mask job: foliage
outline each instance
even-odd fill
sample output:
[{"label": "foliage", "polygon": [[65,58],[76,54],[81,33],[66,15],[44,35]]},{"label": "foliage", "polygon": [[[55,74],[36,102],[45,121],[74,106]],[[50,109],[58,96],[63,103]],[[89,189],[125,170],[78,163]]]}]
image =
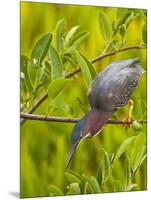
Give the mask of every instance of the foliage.
[{"label": "foliage", "polygon": [[[119,49],[123,47],[142,44],[146,45],[146,11],[138,9],[106,8],[70,6],[37,3],[21,2],[21,56],[20,60],[21,72],[20,80],[21,86],[21,108],[23,112],[27,112],[37,100],[46,92],[48,92],[48,99],[37,109],[37,113],[50,114],[55,116],[80,117],[89,109],[88,99],[86,93],[97,73],[112,61],[132,57],[140,57],[144,68],[146,63],[146,54],[145,50],[138,50],[128,51],[105,59],[100,62],[95,64],[95,69],[89,59],[104,53]],[[146,120],[146,75],[142,75],[141,82],[132,98],[135,102],[134,111],[134,116],[136,119],[130,129],[126,131],[123,127],[116,125],[107,125],[103,130],[101,135],[81,143],[78,150],[71,163],[71,168],[64,172],[64,168],[67,154],[70,144],[70,134],[74,125],[60,123],[58,124],[52,123],[28,121],[21,127],[21,197],[47,196],[79,194],[88,194],[105,192],[120,191],[142,190],[146,189],[146,124],[141,125],[137,120]],[[125,117],[128,111],[127,105],[126,107],[117,112],[113,117],[119,119]],[[81,75],[65,78],[65,75],[79,68],[81,69]],[[33,22],[28,23],[28,15],[32,8]],[[42,18],[40,12],[42,6],[45,11],[45,18]],[[24,42],[23,39],[27,29],[27,37]],[[33,45],[33,33],[38,34],[34,37],[35,43]],[[56,8],[58,15],[56,16],[54,11]],[[40,23],[42,31],[38,29]],[[66,7],[66,12],[61,9]],[[71,12],[73,17],[70,20]],[[31,23],[29,27],[25,25]],[[77,19],[77,11],[79,16]],[[35,20],[39,19],[39,23]],[[91,16],[88,15],[92,12]]]},{"label": "foliage", "polygon": [[[145,146],[146,146],[145,135],[144,133],[140,133],[139,135],[130,137],[124,141],[116,151],[116,152],[111,155],[104,150],[102,149],[103,154],[103,158],[101,160],[100,167],[96,177],[92,176],[80,175],[71,170],[69,170],[65,173],[65,177],[69,186],[67,186],[67,192],[64,193],[64,195],[73,194],[92,194],[104,192],[105,190],[106,185],[110,185],[111,184],[114,192],[126,191],[130,191],[134,189],[137,185],[134,181],[134,177],[146,157]],[[113,173],[114,168],[116,164],[116,162],[123,156],[124,160],[124,164],[126,164],[126,168],[127,168],[124,172],[123,180],[119,180],[114,178]],[[54,188],[53,187],[53,186],[48,188],[49,193],[51,193],[51,195],[56,195],[56,189],[53,193]],[[59,193],[57,195],[60,195],[60,188],[59,190],[58,188]],[[131,151],[130,153],[130,149],[132,149]],[[62,194],[63,196],[63,192],[62,190]]]}]

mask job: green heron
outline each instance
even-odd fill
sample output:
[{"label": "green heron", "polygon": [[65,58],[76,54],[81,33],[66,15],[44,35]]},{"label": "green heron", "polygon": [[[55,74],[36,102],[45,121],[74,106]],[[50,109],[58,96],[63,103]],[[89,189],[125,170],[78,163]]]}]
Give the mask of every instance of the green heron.
[{"label": "green heron", "polygon": [[85,114],[73,128],[71,140],[72,144],[67,160],[65,169],[67,168],[76,149],[81,140],[87,137],[91,137],[97,135],[102,129],[109,118],[119,109],[124,106],[129,102],[130,106],[129,115],[127,120],[130,122],[132,120],[131,115],[133,106],[133,102],[130,98],[136,87],[141,74],[144,72],[143,68],[139,64],[140,62],[138,58],[134,58],[136,59],[132,59],[117,61],[107,66],[105,70],[97,75],[96,79],[93,82],[88,94],[89,101],[91,108],[89,112]]}]

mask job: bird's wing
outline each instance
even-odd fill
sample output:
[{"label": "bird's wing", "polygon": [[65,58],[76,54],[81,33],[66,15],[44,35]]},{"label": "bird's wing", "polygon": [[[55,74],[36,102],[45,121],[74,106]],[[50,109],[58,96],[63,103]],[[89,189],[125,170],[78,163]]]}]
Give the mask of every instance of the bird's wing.
[{"label": "bird's wing", "polygon": [[113,106],[110,106],[114,109],[118,109],[118,108],[122,107],[127,104],[128,100],[130,99],[132,94],[137,86],[139,77],[138,74],[129,75],[122,77],[113,84],[115,86],[111,86],[110,91],[108,94],[107,99],[108,104]]},{"label": "bird's wing", "polygon": [[138,83],[139,78],[143,71],[142,67],[135,65],[137,66],[131,67],[123,67],[117,70],[117,68],[113,68],[112,66],[103,72],[99,74],[95,80],[92,85],[92,87],[89,92],[89,96],[88,96],[91,107],[93,107],[106,111],[111,111],[115,109],[123,106],[127,103],[136,87]]}]

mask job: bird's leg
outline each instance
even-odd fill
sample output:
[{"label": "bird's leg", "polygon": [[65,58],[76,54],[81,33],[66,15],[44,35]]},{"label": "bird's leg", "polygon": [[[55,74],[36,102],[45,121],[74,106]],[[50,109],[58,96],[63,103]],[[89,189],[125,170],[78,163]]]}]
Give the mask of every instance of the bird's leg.
[{"label": "bird's leg", "polygon": [[126,122],[124,125],[126,128],[127,131],[127,128],[130,128],[130,123],[134,120],[132,116],[132,112],[134,107],[134,103],[133,100],[130,99],[128,102],[129,110],[128,114],[128,118],[125,120],[123,121]]},{"label": "bird's leg", "polygon": [[134,103],[133,100],[130,99],[128,103],[129,105],[129,111],[128,118],[128,122],[132,122],[133,121],[132,112],[134,107]]}]

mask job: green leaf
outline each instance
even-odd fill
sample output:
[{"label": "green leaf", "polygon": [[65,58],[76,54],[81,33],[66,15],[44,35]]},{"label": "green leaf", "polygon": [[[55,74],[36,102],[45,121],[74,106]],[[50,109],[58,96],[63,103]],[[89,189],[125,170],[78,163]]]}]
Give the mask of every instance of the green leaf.
[{"label": "green leaf", "polygon": [[60,196],[64,195],[62,191],[57,187],[53,185],[49,185],[48,188],[48,192],[50,196]]},{"label": "green leaf", "polygon": [[20,73],[21,71],[24,75],[24,79],[26,82],[28,89],[29,92],[33,91],[32,90],[32,86],[29,78],[28,71],[28,64],[29,60],[28,57],[24,56],[26,55],[21,55],[20,62],[21,60],[20,69]]},{"label": "green leaf", "polygon": [[117,32],[118,32],[121,25],[125,24],[126,28],[127,27],[129,22],[131,21],[129,20],[133,18],[132,17],[133,13],[131,12],[126,12],[121,18],[114,31],[113,35],[114,37]]},{"label": "green leaf", "polygon": [[125,36],[127,29],[126,24],[122,24],[119,29],[120,34],[123,38]]},{"label": "green leaf", "polygon": [[77,98],[77,102],[81,110],[85,113],[87,112],[89,108],[88,107],[85,103],[86,102],[82,101],[78,96]]},{"label": "green leaf", "polygon": [[43,76],[45,67],[44,65],[41,67],[37,68],[35,79],[34,84],[34,90],[36,90],[36,89],[40,84],[41,86],[41,80]]},{"label": "green leaf", "polygon": [[138,100],[139,109],[141,112],[141,114],[145,114],[143,113],[146,112],[147,108],[145,102],[142,100]]},{"label": "green leaf", "polygon": [[76,64],[75,60],[74,60],[70,54],[65,53],[64,55],[63,53],[63,59],[64,63],[68,63],[66,62],[70,63],[75,69],[77,67]]},{"label": "green leaf", "polygon": [[45,65],[44,69],[44,73],[41,81],[44,85],[45,89],[46,87],[46,90],[51,81],[51,68],[50,63],[46,61],[44,65]]},{"label": "green leaf", "polygon": [[66,171],[65,175],[67,179],[70,183],[80,183],[81,182],[81,178],[78,178],[80,177],[75,174],[76,173]]},{"label": "green leaf", "polygon": [[87,194],[88,186],[88,184],[84,179],[80,182],[79,187],[80,185],[81,194]]},{"label": "green leaf", "polygon": [[112,182],[114,189],[115,192],[119,192],[124,191],[124,189],[122,184],[119,180],[116,180],[112,181]]},{"label": "green leaf", "polygon": [[82,176],[76,172],[68,168],[67,171],[68,172],[71,174],[72,174],[77,177],[77,178],[82,179]]},{"label": "green leaf", "polygon": [[104,183],[109,174],[110,169],[109,162],[109,157],[107,153],[107,151],[106,153],[103,149],[103,157],[101,161],[97,177],[97,179],[101,185]]},{"label": "green leaf", "polygon": [[131,12],[131,14],[126,18],[125,19],[124,23],[121,24],[126,24],[124,25],[128,28],[129,25],[135,17],[133,12]]},{"label": "green leaf", "polygon": [[139,101],[138,99],[136,106],[136,111],[137,109],[140,117],[139,120],[146,120],[147,110],[146,104],[141,98]]},{"label": "green leaf", "polygon": [[21,103],[24,103],[24,101],[27,97],[27,85],[24,77],[24,73],[23,75],[21,71],[20,80],[20,84],[21,98]]},{"label": "green leaf", "polygon": [[45,84],[41,83],[40,84],[35,87],[37,88],[34,88],[34,92],[33,99],[37,98],[39,94],[43,91],[44,85]]},{"label": "green leaf", "polygon": [[35,80],[38,67],[37,69],[37,67],[33,67],[31,63],[29,61],[28,72],[29,78],[33,88],[34,86]]},{"label": "green leaf", "polygon": [[74,110],[72,105],[68,104],[66,105],[67,115],[68,116],[72,118],[74,113]]},{"label": "green leaf", "polygon": [[132,170],[134,174],[137,170],[141,162],[142,158],[143,158],[146,151],[146,137],[144,133],[141,133],[137,136],[136,136],[132,150],[130,156],[130,165],[132,169]]},{"label": "green leaf", "polygon": [[56,47],[58,51],[62,50],[63,49],[64,39],[64,34],[66,27],[66,22],[63,18],[62,20],[58,21],[56,27]]},{"label": "green leaf", "polygon": [[82,55],[80,55],[80,54],[77,50],[73,48],[69,48],[69,51],[72,55],[75,60],[76,60],[77,64],[81,69],[85,82],[88,88],[90,87],[94,76],[94,71],[89,64],[88,65],[85,57],[84,59]]},{"label": "green leaf", "polygon": [[90,177],[86,176],[85,178],[89,185],[92,191],[92,193],[96,194],[94,193],[100,193],[101,192],[99,184],[96,178],[93,176]]},{"label": "green leaf", "polygon": [[89,32],[84,31],[82,32],[81,32],[78,34],[77,35],[74,40],[74,41],[71,46],[74,48],[78,48],[82,42],[84,42],[87,38],[89,34]]},{"label": "green leaf", "polygon": [[146,10],[139,9],[140,14],[143,18],[145,21],[147,17],[147,13]]},{"label": "green leaf", "polygon": [[41,66],[41,64],[48,51],[52,38],[52,34],[50,33],[49,33],[45,35],[38,40],[35,45],[32,51],[31,56],[31,60],[32,66],[37,67]]},{"label": "green leaf", "polygon": [[86,63],[90,72],[91,76],[93,80],[96,78],[96,74],[97,75],[95,70],[94,69],[93,65],[92,64],[84,55],[80,54],[82,56]]},{"label": "green leaf", "polygon": [[134,184],[129,184],[129,185],[125,187],[124,191],[130,191],[138,185],[136,184],[132,183]]},{"label": "green leaf", "polygon": [[75,26],[72,28],[71,29],[67,34],[65,38],[64,45],[65,47],[69,47],[71,44],[73,40],[73,39],[78,31],[79,30],[79,26]]},{"label": "green leaf", "polygon": [[47,55],[48,51],[52,38],[52,34],[50,32],[39,39],[36,43],[32,51],[31,56],[31,60],[30,64],[28,68],[29,77],[33,87],[34,87],[34,91],[36,89],[39,84],[41,84],[40,82],[43,75],[44,70],[44,66],[42,66],[42,62],[46,55]]},{"label": "green leaf", "polygon": [[54,48],[51,46],[50,45],[49,52],[49,53],[51,65],[52,79],[55,79],[62,76],[62,73],[63,67],[61,59],[59,55],[55,49],[56,48]]},{"label": "green leaf", "polygon": [[86,38],[87,40],[87,38],[89,34],[89,32],[85,31],[81,31],[83,32],[79,32],[74,35],[73,36],[71,39],[69,45],[68,43],[68,47],[72,47],[71,46],[75,48],[77,48]]},{"label": "green leaf", "polygon": [[132,175],[130,166],[128,152],[125,157],[123,165],[125,167],[123,168],[124,174],[124,179],[123,183],[125,188],[127,187],[127,185],[131,184],[132,180]]},{"label": "green leaf", "polygon": [[145,156],[143,156],[138,168],[139,168],[147,157],[147,152],[146,150],[144,155]]},{"label": "green leaf", "polygon": [[98,15],[99,24],[100,30],[104,40],[105,44],[106,44],[110,41],[112,34],[112,27],[109,19],[107,15],[102,11],[100,11]]},{"label": "green leaf", "polygon": [[80,188],[78,183],[71,183],[69,187],[68,186],[69,191],[67,193],[68,195],[79,194],[80,194]]},{"label": "green leaf", "polygon": [[132,137],[127,138],[129,139],[124,140],[124,142],[122,143],[117,151],[113,160],[113,166],[116,162],[127,149],[128,148],[131,143],[132,145],[132,143],[134,140],[136,136],[132,136]]},{"label": "green leaf", "polygon": [[67,85],[68,84],[73,80],[62,78],[58,78],[54,80],[53,80],[48,87],[48,97],[50,101],[51,99],[51,101],[55,99],[63,90]]},{"label": "green leaf", "polygon": [[146,24],[145,22],[142,33],[143,42],[146,44],[147,42],[147,29]]},{"label": "green leaf", "polygon": [[119,41],[117,40],[113,40],[109,45],[107,50],[113,51],[118,49],[120,46],[121,45]]}]

